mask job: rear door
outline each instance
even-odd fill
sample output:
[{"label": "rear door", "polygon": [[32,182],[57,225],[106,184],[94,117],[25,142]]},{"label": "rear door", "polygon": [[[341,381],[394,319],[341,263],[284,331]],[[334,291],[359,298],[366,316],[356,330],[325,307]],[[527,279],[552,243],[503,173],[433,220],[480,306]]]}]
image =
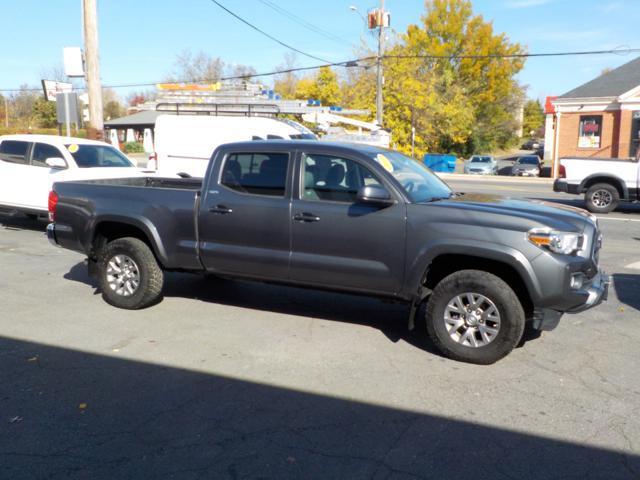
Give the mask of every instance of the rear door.
[{"label": "rear door", "polygon": [[394,205],[383,207],[360,204],[356,199],[359,188],[364,185],[382,185],[394,195],[393,191],[383,178],[358,159],[338,156],[327,153],[302,153],[299,163],[296,193],[292,205],[292,254],[290,272],[291,279],[305,284],[391,294],[399,291],[403,282],[405,247],[405,204],[399,197]]},{"label": "rear door", "polygon": [[0,144],[0,204],[5,205],[19,207],[26,207],[32,189],[31,178],[31,173],[32,169],[29,164],[29,157],[32,143],[19,140],[3,140]]},{"label": "rear door", "polygon": [[290,246],[291,171],[294,165],[287,151],[264,149],[259,150],[229,153],[218,160],[208,179],[208,184],[203,194],[198,221],[200,254],[205,268],[212,273],[228,273],[256,278],[285,280],[288,274]]}]

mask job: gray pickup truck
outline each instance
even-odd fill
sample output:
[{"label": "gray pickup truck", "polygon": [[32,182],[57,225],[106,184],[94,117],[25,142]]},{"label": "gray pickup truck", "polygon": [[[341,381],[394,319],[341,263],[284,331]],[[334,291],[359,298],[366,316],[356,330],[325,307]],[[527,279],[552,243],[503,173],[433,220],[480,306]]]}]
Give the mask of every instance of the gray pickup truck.
[{"label": "gray pickup truck", "polygon": [[90,274],[97,275],[104,300],[119,308],[140,309],[160,301],[165,271],[185,271],[227,278],[240,278],[371,295],[408,303],[410,329],[419,313],[434,344],[449,358],[488,365],[508,354],[520,341],[527,321],[537,330],[554,329],[563,313],[584,311],[606,299],[609,281],[597,264],[602,238],[595,217],[583,210],[485,195],[456,194],[425,166],[399,153],[375,147],[307,141],[258,141],[223,145],[213,153],[204,179],[167,179],[150,177],[56,183],[49,199],[51,223],[46,230],[51,243],[87,254]]}]

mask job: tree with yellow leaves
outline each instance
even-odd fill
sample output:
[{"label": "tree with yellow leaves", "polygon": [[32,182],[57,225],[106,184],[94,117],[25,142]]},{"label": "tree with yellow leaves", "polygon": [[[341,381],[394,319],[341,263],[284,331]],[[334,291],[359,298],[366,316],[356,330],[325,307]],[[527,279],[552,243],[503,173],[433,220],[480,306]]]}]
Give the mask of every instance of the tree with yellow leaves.
[{"label": "tree with yellow leaves", "polygon": [[[511,43],[505,35],[495,33],[491,23],[473,13],[470,0],[430,0],[425,3],[426,9],[419,25],[412,25],[385,53],[385,78],[384,93],[385,107],[384,126],[392,132],[395,147],[405,152],[411,152],[411,126],[416,128],[416,157],[428,152],[452,152],[463,154],[490,150],[507,145],[512,140],[516,127],[515,113],[522,100],[522,91],[514,77],[524,66],[523,60],[516,56],[524,52],[520,45]],[[345,95],[351,102],[349,106],[375,111],[375,90],[374,77],[369,69],[356,74],[350,74]]]},{"label": "tree with yellow leaves", "polygon": [[295,90],[295,97],[299,99],[308,99],[319,100],[323,105],[328,106],[339,105],[342,98],[342,94],[336,73],[329,67],[321,67],[315,76],[302,78],[297,83]]}]

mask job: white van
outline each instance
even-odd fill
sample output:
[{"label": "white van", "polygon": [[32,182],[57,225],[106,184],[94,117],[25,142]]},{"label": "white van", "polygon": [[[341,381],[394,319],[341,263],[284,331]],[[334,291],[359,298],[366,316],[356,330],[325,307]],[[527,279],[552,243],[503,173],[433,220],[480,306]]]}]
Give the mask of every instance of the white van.
[{"label": "white van", "polygon": [[184,115],[159,115],[155,125],[155,152],[150,158],[148,168],[155,169],[162,175],[172,175],[184,173],[194,177],[203,177],[209,160],[214,150],[221,144],[240,141],[282,139],[316,139],[315,135],[308,129],[294,121],[267,117]]},{"label": "white van", "polygon": [[74,180],[132,177],[143,174],[125,155],[107,143],[78,138],[47,135],[20,134],[0,136],[0,209],[23,212],[35,216],[47,213],[49,193],[54,182]]}]

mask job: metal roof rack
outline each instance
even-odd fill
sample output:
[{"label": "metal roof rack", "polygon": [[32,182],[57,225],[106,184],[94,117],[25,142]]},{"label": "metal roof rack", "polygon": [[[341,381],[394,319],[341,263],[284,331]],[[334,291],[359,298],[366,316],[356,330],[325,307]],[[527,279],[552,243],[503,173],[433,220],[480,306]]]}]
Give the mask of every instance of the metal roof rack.
[{"label": "metal roof rack", "polygon": [[171,113],[178,115],[183,114],[194,115],[210,115],[214,116],[223,115],[250,116],[276,116],[282,113],[279,106],[275,104],[230,103],[184,103],[165,102],[156,104],[156,111]]}]

